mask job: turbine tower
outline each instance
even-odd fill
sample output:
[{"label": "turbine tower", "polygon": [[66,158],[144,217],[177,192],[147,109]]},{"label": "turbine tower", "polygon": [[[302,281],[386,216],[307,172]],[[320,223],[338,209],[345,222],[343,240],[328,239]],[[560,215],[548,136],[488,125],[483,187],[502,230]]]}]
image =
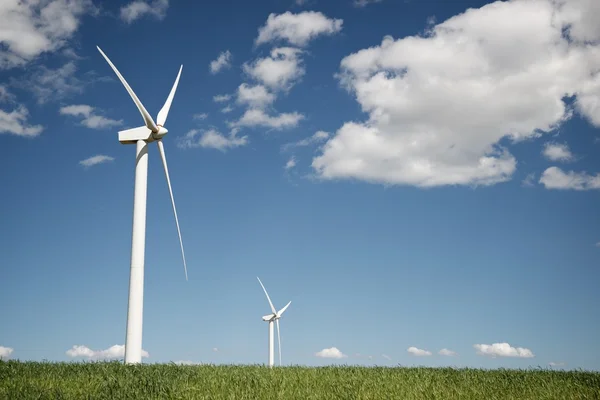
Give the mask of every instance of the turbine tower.
[{"label": "turbine tower", "polygon": [[291,303],[291,301],[287,303],[287,305],[277,312],[264,286],[258,277],[257,278],[265,293],[272,311],[272,314],[267,315],[262,317],[262,320],[269,322],[269,367],[272,367],[274,363],[274,355],[273,324],[275,320],[277,327],[277,331],[279,352],[278,350],[279,357],[279,363],[281,367],[281,346],[280,333],[279,320],[284,312],[288,308]]},{"label": "turbine tower", "polygon": [[116,74],[133,100],[144,120],[146,125],[118,132],[119,142],[123,144],[136,144],[136,160],[134,190],[133,227],[128,306],[125,351],[125,364],[141,363],[142,341],[144,270],[146,223],[147,175],[148,167],[148,143],[156,142],[158,147],[165,173],[176,223],[183,260],[185,276],[187,281],[187,268],[178,220],[162,139],[169,131],[164,127],[178,84],[183,65],[180,67],[178,75],[165,103],[159,112],[155,123],[150,115],[126,81],[104,52],[97,45],[97,48]]}]

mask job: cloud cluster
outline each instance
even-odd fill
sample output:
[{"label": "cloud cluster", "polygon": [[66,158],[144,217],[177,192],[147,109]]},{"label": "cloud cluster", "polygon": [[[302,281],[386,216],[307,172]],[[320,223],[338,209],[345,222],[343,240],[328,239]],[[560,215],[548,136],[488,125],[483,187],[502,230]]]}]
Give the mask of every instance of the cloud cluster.
[{"label": "cloud cluster", "polygon": [[64,46],[69,38],[78,30],[82,16],[86,14],[96,14],[97,10],[91,0],[46,0],[42,1],[3,1],[0,7],[0,20],[2,24],[0,31],[0,70],[26,64],[43,53],[54,51]]},{"label": "cloud cluster", "polygon": [[513,347],[506,343],[495,343],[490,345],[486,344],[475,344],[473,347],[477,350],[477,354],[494,358],[497,357],[507,357],[526,358],[530,358],[535,357],[533,353],[530,349],[519,347]]},{"label": "cloud cluster", "polygon": [[163,20],[166,16],[166,12],[169,6],[169,0],[156,0],[150,1],[136,0],[120,8],[120,16],[123,21],[129,24],[147,15],[151,16],[158,20]]},{"label": "cloud cluster", "polygon": [[[477,9],[473,8],[431,27],[426,34],[398,39],[386,36],[379,45],[353,53],[342,60],[338,77],[340,82],[357,100],[368,119],[362,122],[352,121],[344,123],[311,162],[316,174],[323,179],[357,179],[369,182],[427,187],[447,185],[490,185],[510,180],[518,162],[505,146],[550,132],[577,113],[600,126],[600,36],[598,25],[590,22],[591,15],[596,15],[600,3],[591,0],[511,0],[491,3]],[[564,102],[567,96],[576,96],[572,106]]]},{"label": "cloud cluster", "polygon": [[538,181],[548,189],[567,190],[575,190],[580,191],[596,189],[600,189],[600,174],[590,175],[585,172],[564,171],[558,167],[553,166],[545,170]]},{"label": "cloud cluster", "polygon": [[438,352],[439,355],[453,357],[459,355],[454,351],[444,348]]},{"label": "cloud cluster", "polygon": [[80,122],[82,125],[92,129],[102,129],[117,126],[122,124],[123,120],[115,120],[101,116],[95,113],[96,109],[88,105],[80,104],[78,105],[72,105],[61,107],[59,111],[61,115],[68,115],[82,118]]},{"label": "cloud cluster", "polygon": [[39,135],[44,129],[41,125],[31,125],[27,122],[29,114],[28,109],[22,105],[16,106],[16,108],[9,112],[0,109],[0,134],[6,133],[25,137],[34,137]]},{"label": "cloud cluster", "polygon": [[[279,45],[271,49],[268,54],[252,61],[243,63],[242,68],[248,81],[240,84],[234,94],[221,94],[213,96],[213,102],[222,103],[235,102],[227,104],[220,110],[224,113],[230,113],[236,105],[245,109],[238,119],[226,122],[230,132],[225,134],[213,127],[205,130],[191,130],[180,142],[180,147],[211,147],[223,151],[232,148],[245,145],[249,142],[247,136],[238,137],[240,130],[251,128],[263,128],[274,131],[281,131],[296,127],[305,117],[302,113],[294,111],[277,113],[273,107],[278,96],[287,93],[300,82],[305,73],[303,58],[306,49],[301,48],[319,36],[336,34],[341,30],[342,20],[329,18],[319,12],[308,11],[295,14],[290,12],[269,15],[265,25],[259,28],[255,42],[256,46],[274,42],[287,42],[287,46]],[[228,52],[223,52],[219,58],[211,63],[211,71],[218,72],[222,65],[227,65],[229,59]]]},{"label": "cloud cluster", "polygon": [[573,160],[574,156],[571,152],[567,144],[563,144],[551,142],[547,142],[544,146],[542,153],[548,160],[553,161],[567,162]]},{"label": "cloud cluster", "polygon": [[[65,352],[70,357],[84,357],[90,359],[96,360],[101,359],[117,359],[124,358],[125,350],[125,345],[114,345],[108,348],[109,349],[95,351],[85,346],[81,345],[75,345],[70,349]],[[149,353],[142,349],[141,355],[145,358],[149,358]]]}]

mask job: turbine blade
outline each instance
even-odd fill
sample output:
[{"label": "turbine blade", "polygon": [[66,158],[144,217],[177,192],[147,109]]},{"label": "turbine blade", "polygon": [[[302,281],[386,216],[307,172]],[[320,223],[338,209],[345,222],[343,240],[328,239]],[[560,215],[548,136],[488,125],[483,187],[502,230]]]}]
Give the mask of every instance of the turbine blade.
[{"label": "turbine blade", "polygon": [[180,230],[177,213],[174,200],[170,179],[168,169],[166,158],[163,145],[162,140],[157,140],[158,147],[164,168],[168,185],[169,190],[176,223],[180,244],[184,266],[186,281],[188,280],[187,269],[186,261],[184,251]]},{"label": "turbine blade", "polygon": [[281,309],[277,314],[279,315],[277,316],[281,316],[284,312],[289,306],[291,304],[291,300],[290,302],[288,302],[286,306]]},{"label": "turbine blade", "polygon": [[181,65],[180,69],[174,84],[165,103],[157,115],[157,119],[156,124],[162,126],[165,124],[171,105],[173,99],[177,88],[180,77],[182,71],[183,65]]},{"label": "turbine blade", "polygon": [[278,343],[279,349],[279,353],[278,351],[280,364],[281,367],[281,347],[280,332],[279,319],[277,319],[276,321],[277,327]]},{"label": "turbine blade", "polygon": [[265,293],[270,305],[272,311],[275,315],[277,313],[275,308],[272,303],[270,298],[264,286],[258,277],[257,278]]},{"label": "turbine blade", "polygon": [[110,60],[101,49],[97,45],[97,48],[102,55],[111,67],[127,90],[133,100],[141,114],[144,120],[147,127],[154,132],[158,132],[158,128],[150,115],[136,95],[124,78]]}]

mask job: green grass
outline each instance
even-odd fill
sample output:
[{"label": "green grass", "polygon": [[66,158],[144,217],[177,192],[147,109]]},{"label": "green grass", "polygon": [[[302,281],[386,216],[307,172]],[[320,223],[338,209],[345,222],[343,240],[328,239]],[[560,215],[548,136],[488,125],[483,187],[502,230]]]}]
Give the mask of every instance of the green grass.
[{"label": "green grass", "polygon": [[337,367],[287,367],[270,369],[263,366],[216,366],[212,365],[182,366],[171,364],[154,364],[127,366],[117,362],[67,363],[0,361],[0,399],[258,399],[262,400],[277,399],[473,399],[483,400],[504,399],[600,399],[600,373],[579,371],[523,370],[489,370],[444,368],[362,367],[347,366]]}]

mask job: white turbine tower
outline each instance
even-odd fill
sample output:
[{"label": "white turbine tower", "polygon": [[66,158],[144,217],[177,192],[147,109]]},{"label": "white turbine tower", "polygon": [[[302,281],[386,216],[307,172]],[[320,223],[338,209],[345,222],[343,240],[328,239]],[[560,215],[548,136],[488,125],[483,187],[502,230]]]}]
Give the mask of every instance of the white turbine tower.
[{"label": "white turbine tower", "polygon": [[125,363],[141,363],[142,341],[144,271],[145,240],[148,157],[148,143],[156,141],[165,172],[175,218],[180,244],[184,266],[185,276],[187,281],[187,269],[179,225],[162,139],[169,131],[164,127],[169,111],[180,77],[183,65],[181,65],[178,75],[166,101],[157,116],[156,124],[131,88],[117,69],[101,49],[97,46],[99,51],[114,71],[135,103],[145,122],[145,126],[119,131],[119,141],[123,144],[136,144],[136,161],[134,191],[133,227],[127,323],[125,353]]},{"label": "white turbine tower", "polygon": [[269,322],[269,367],[272,367],[274,363],[274,355],[273,324],[275,320],[277,327],[277,332],[279,348],[278,355],[279,353],[279,362],[281,367],[281,346],[280,333],[279,320],[282,315],[291,303],[291,301],[287,303],[287,305],[277,312],[264,286],[258,277],[257,278],[265,293],[272,311],[272,314],[267,315],[262,317],[262,320]]}]

